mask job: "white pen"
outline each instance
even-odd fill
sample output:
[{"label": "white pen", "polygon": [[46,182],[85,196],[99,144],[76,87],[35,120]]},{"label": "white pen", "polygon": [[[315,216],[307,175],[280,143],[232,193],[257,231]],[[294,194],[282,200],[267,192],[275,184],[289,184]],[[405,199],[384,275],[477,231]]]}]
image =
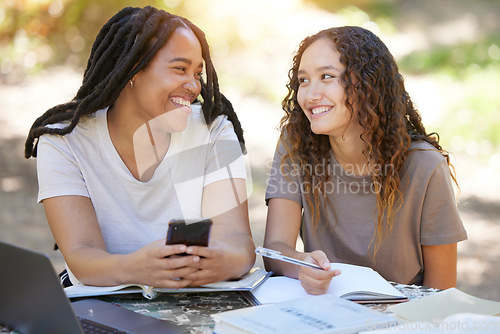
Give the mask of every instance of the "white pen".
[{"label": "white pen", "polygon": [[262,256],[282,261],[294,264],[313,268],[317,269],[326,270],[321,267],[317,265],[293,258],[287,256],[281,255],[281,253],[277,251],[261,247],[258,247],[255,249],[255,253]]}]

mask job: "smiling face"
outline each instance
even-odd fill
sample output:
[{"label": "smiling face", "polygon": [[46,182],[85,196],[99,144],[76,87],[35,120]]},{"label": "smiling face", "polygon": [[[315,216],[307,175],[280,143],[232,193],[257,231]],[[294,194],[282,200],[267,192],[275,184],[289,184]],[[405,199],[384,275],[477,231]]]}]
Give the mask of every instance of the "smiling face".
[{"label": "smiling face", "polygon": [[177,28],[168,41],[157,53],[147,67],[134,76],[133,85],[129,90],[135,111],[145,122],[157,118],[161,119],[161,123],[168,125],[167,131],[172,132],[182,131],[186,128],[191,109],[190,105],[201,92],[201,76],[203,68],[202,48],[197,38],[192,31],[184,28]]},{"label": "smiling face", "polygon": [[299,86],[297,94],[297,100],[304,113],[311,123],[311,130],[316,134],[323,134],[338,138],[348,134],[351,128],[357,124],[352,118],[351,114],[345,104],[346,97],[345,93],[345,89],[340,80],[340,76],[345,70],[345,66],[340,63],[340,54],[335,48],[332,42],[325,38],[320,38],[314,42],[303,52],[298,70],[298,74]]}]

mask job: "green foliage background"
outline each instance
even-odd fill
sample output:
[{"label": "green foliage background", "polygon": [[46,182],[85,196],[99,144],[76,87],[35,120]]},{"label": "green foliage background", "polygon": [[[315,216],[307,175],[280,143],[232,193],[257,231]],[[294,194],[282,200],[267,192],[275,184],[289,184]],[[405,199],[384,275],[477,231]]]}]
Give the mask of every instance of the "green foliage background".
[{"label": "green foliage background", "polygon": [[[405,76],[422,77],[437,83],[446,102],[432,126],[431,131],[439,131],[445,144],[456,150],[478,150],[487,155],[495,154],[500,144],[500,96],[497,92],[500,85],[500,0],[422,0],[418,1],[406,0],[283,0],[278,3],[283,8],[294,6],[313,7],[343,17],[346,22],[358,25],[375,24],[384,35],[391,36],[418,31],[420,38],[410,53],[398,56],[398,63]],[[266,13],[269,9],[265,1],[255,2],[256,11],[249,13],[245,20],[247,24],[255,23],[254,30],[260,34],[249,42],[242,37],[235,28],[241,22],[241,16],[231,16],[230,9],[239,14],[238,3],[227,0],[155,0],[151,1],[111,0],[3,0],[0,10],[0,84],[15,84],[52,66],[65,65],[80,69],[84,67],[93,40],[102,25],[122,7],[152,5],[190,18],[205,31],[210,42],[223,84],[252,96],[278,103],[283,96],[286,72],[278,79],[274,77],[262,81],[267,66],[274,65],[266,62],[273,54],[265,43],[266,35],[280,32],[266,30],[258,25],[257,17]],[[447,37],[436,39],[436,33],[444,22],[474,22],[474,34],[467,34],[467,30],[453,32]],[[234,65],[235,59],[253,55],[243,68]],[[271,14],[278,18],[281,14],[279,10]],[[305,36],[297,36],[296,44]],[[229,12],[223,12],[220,8],[229,8]]]}]

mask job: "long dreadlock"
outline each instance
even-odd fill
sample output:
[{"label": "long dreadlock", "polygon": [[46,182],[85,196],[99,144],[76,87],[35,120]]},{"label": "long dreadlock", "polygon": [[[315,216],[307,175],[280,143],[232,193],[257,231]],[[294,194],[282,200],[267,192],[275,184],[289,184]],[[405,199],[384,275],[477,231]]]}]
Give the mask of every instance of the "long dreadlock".
[{"label": "long dreadlock", "polygon": [[[211,124],[217,116],[222,114],[227,116],[232,123],[241,146],[245,151],[243,132],[241,125],[230,101],[220,93],[217,75],[210,56],[208,44],[204,33],[196,26],[186,19],[149,6],[142,8],[126,7],[116,14],[101,28],[92,47],[83,78],[82,84],[74,98],[69,102],[58,105],[48,110],[34,122],[29,132],[25,145],[25,158],[36,157],[37,153],[37,147],[35,140],[44,134],[64,135],[72,132],[80,120],[82,116],[91,114],[113,104],[127,84],[140,70],[144,69],[157,53],[167,42],[175,30],[179,27],[186,27],[192,30],[202,46],[202,56],[206,65],[206,82],[201,82],[201,95],[203,99],[202,111],[207,124]],[[47,125],[61,122],[67,122],[66,126],[61,128],[47,127]]]}]

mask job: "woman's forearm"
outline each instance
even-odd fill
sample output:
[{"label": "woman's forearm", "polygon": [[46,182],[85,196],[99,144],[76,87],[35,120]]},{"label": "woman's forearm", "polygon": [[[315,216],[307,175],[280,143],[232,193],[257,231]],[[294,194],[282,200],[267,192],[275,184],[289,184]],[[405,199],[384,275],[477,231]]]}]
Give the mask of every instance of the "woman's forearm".
[{"label": "woman's forearm", "polygon": [[80,282],[87,285],[104,286],[109,286],[132,282],[132,276],[128,269],[130,260],[127,255],[115,254],[110,254],[102,250],[94,248],[78,248],[65,255],[65,259],[70,270]]}]

